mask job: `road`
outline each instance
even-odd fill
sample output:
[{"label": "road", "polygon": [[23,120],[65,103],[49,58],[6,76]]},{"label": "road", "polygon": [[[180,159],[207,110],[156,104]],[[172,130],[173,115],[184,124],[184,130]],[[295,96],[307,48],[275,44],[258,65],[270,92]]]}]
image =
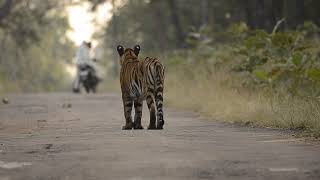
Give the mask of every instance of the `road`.
[{"label": "road", "polygon": [[[203,118],[195,113],[165,108],[165,118],[166,122],[164,130],[135,130],[127,131],[121,130],[124,120],[120,96],[116,94],[80,95],[57,93],[58,94],[18,95],[8,95],[9,104],[0,104],[0,180],[27,180],[31,179],[70,180],[127,179],[131,180],[148,179],[156,180],[165,179],[219,179],[255,180],[260,179],[285,180],[320,179],[320,146],[316,143],[308,143],[294,138],[289,134],[280,131],[231,125]],[[144,108],[143,119],[143,125],[147,127],[149,114]]]}]

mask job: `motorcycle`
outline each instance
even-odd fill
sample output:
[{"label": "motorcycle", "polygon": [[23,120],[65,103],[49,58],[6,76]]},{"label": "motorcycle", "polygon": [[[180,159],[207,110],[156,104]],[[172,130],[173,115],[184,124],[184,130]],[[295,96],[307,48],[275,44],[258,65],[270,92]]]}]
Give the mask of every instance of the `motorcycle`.
[{"label": "motorcycle", "polygon": [[[93,92],[91,93],[96,93],[97,85],[99,84],[100,80],[97,76],[95,70],[91,66],[87,65],[84,65],[79,67],[79,80],[80,86],[82,85],[87,93]],[[73,91],[75,93],[80,93],[80,89],[78,89],[74,88]]]}]

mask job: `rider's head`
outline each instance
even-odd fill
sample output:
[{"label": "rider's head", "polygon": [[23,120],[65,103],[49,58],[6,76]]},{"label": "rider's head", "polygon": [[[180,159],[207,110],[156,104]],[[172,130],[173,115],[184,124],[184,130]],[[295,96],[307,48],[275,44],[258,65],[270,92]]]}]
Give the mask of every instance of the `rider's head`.
[{"label": "rider's head", "polygon": [[87,42],[87,41],[82,42],[90,49],[92,45],[90,41]]}]

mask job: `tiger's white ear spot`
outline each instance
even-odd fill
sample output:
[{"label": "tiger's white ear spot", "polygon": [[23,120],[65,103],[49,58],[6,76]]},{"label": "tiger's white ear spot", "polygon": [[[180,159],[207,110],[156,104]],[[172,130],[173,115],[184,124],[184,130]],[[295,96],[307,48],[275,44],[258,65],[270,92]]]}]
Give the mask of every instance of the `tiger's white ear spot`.
[{"label": "tiger's white ear spot", "polygon": [[135,45],[134,48],[135,49],[140,50],[140,46],[139,45]]},{"label": "tiger's white ear spot", "polygon": [[121,56],[124,54],[124,50],[123,46],[119,45],[117,47],[118,54]]},{"label": "tiger's white ear spot", "polygon": [[133,49],[134,52],[136,56],[138,56],[140,51],[140,46],[139,45],[135,45]]}]

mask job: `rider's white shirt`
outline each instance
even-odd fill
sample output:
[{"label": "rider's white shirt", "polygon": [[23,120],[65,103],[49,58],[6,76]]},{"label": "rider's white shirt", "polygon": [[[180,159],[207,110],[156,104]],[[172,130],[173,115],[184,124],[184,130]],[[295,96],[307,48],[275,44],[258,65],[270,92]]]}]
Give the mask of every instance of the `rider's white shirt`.
[{"label": "rider's white shirt", "polygon": [[83,65],[87,65],[85,64],[91,65],[92,63],[92,61],[90,55],[90,50],[88,46],[84,43],[83,42],[76,52],[75,60],[75,64],[78,66]]}]

